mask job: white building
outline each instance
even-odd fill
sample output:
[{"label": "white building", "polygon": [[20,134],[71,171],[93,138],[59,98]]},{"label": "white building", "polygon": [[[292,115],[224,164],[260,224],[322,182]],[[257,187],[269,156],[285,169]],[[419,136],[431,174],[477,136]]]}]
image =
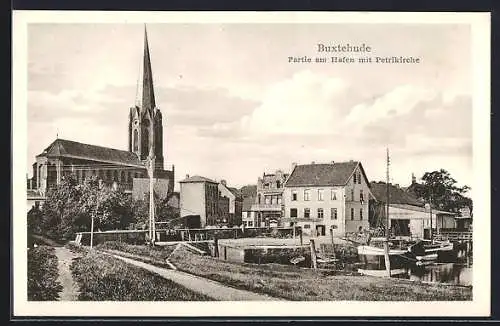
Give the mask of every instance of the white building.
[{"label": "white building", "polygon": [[288,226],[301,226],[304,234],[315,235],[328,235],[331,231],[336,236],[341,236],[347,233],[369,228],[368,215],[368,205],[371,194],[367,177],[360,162],[350,161],[348,162],[333,162],[326,164],[318,164],[294,165],[291,173],[285,184],[283,195],[285,210],[284,224]]}]

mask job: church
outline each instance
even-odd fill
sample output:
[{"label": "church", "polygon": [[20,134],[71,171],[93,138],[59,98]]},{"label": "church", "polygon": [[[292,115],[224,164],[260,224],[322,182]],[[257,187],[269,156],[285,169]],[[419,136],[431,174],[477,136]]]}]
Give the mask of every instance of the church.
[{"label": "church", "polygon": [[147,33],[145,29],[142,81],[138,84],[142,87],[142,93],[136,104],[129,109],[128,130],[128,150],[124,150],[87,144],[59,138],[46,147],[42,153],[36,156],[36,161],[33,165],[33,177],[28,180],[28,190],[35,190],[43,199],[48,189],[60,183],[65,176],[72,175],[80,184],[89,176],[97,176],[105,185],[124,192],[132,194],[134,199],[142,199],[146,192],[149,192],[149,171],[153,172],[155,191],[163,198],[174,191],[174,166],[169,170],[164,168],[163,141],[163,123],[162,114],[156,106],[150,55]]}]

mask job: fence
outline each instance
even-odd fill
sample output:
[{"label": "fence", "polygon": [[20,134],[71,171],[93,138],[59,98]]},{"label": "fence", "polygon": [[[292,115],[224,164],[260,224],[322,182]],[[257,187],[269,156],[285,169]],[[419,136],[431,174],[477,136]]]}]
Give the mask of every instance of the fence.
[{"label": "fence", "polygon": [[[225,228],[203,229],[156,229],[156,242],[189,241],[201,241],[219,239],[231,239],[261,237],[275,237],[277,238],[292,237],[293,228],[278,228],[256,227],[254,228]],[[115,241],[124,242],[132,244],[144,244],[148,239],[148,230],[112,230],[104,231],[94,232],[94,245],[109,241]],[[90,232],[80,232],[76,234],[75,243],[85,245],[90,245]]]},{"label": "fence", "polygon": [[452,241],[472,241],[472,232],[455,232],[457,231],[451,232],[444,232],[441,230],[440,234],[435,237],[437,237],[445,239]]}]

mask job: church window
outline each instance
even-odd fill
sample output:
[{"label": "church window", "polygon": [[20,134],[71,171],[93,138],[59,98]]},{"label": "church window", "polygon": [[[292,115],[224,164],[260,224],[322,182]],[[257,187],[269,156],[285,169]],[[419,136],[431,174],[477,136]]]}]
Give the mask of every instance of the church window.
[{"label": "church window", "polygon": [[124,171],[121,171],[120,174],[120,182],[126,182],[126,176]]},{"label": "church window", "polygon": [[138,150],[138,133],[137,129],[134,130],[133,141],[133,150],[136,151]]},{"label": "church window", "polygon": [[118,181],[118,171],[115,170],[113,173],[113,181]]}]

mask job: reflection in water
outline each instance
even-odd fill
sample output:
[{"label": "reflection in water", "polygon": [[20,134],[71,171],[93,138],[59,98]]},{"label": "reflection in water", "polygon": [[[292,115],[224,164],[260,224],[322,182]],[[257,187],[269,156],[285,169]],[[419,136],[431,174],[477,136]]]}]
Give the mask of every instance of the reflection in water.
[{"label": "reflection in water", "polygon": [[406,269],[405,273],[395,277],[404,278],[416,281],[437,282],[464,285],[472,285],[472,267],[468,267],[466,264],[454,263],[438,263],[427,266],[419,267],[413,266]]}]

